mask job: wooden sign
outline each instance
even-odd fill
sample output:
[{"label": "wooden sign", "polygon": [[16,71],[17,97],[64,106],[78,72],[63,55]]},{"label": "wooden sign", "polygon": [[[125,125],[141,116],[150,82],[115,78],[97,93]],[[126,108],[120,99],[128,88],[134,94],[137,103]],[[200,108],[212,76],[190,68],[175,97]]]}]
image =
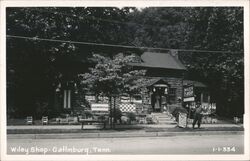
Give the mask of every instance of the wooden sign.
[{"label": "wooden sign", "polygon": [[181,127],[185,128],[187,125],[187,114],[185,113],[179,113],[178,122],[178,126]]},{"label": "wooden sign", "polygon": [[108,112],[109,110],[109,104],[103,103],[92,103],[91,106],[91,110],[93,111]]},{"label": "wooden sign", "polygon": [[188,98],[184,98],[183,100],[184,102],[188,102],[195,101],[195,98],[194,97],[190,97]]},{"label": "wooden sign", "polygon": [[195,101],[194,94],[194,86],[192,85],[188,85],[190,86],[185,86],[183,90],[184,97],[183,101],[186,102],[190,102]]},{"label": "wooden sign", "polygon": [[184,87],[184,98],[193,97],[194,95],[194,90],[193,86],[186,86],[188,87]]}]

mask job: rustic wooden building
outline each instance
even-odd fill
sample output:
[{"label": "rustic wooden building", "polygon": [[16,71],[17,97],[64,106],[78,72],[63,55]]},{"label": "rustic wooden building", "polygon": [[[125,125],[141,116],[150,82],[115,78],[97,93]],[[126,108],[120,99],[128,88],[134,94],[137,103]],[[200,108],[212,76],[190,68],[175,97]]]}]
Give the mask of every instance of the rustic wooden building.
[{"label": "rustic wooden building", "polygon": [[[142,104],[137,107],[142,107],[144,111],[153,112],[161,112],[169,108],[182,107],[183,103],[183,86],[186,84],[194,82],[195,81],[184,80],[185,75],[187,68],[178,60],[178,53],[174,51],[164,52],[166,53],[152,52],[145,52],[141,55],[137,57],[137,62],[128,64],[134,68],[132,69],[146,69],[146,74],[145,76],[148,81],[146,85],[147,90],[143,93],[138,94],[137,101],[135,98],[132,102],[132,106],[128,101],[125,106],[129,107],[130,106],[134,108],[133,102],[137,102],[134,104]],[[82,111],[89,108],[88,103],[89,102],[85,100],[86,96],[81,96],[81,92],[79,92],[78,84],[76,76],[74,77],[75,73],[69,71],[73,69],[69,68],[67,72],[69,76],[60,83],[59,82],[58,87],[56,90],[55,108],[59,111],[68,113],[78,111]],[[205,85],[199,82],[195,82],[195,83],[199,97],[199,101],[203,100],[207,93],[203,93],[207,87]],[[96,98],[88,95],[88,99],[95,99]],[[90,101],[94,103],[94,100]]]},{"label": "rustic wooden building", "polygon": [[150,83],[147,86],[148,91],[144,95],[144,106],[148,108],[149,111],[159,112],[164,110],[165,108],[174,107],[179,107],[182,105],[183,91],[183,83],[184,77],[186,70],[185,66],[178,60],[178,54],[174,51],[164,53],[152,52],[146,52],[141,55],[141,63],[135,63],[131,64],[136,69],[146,69],[147,71],[146,76]]}]

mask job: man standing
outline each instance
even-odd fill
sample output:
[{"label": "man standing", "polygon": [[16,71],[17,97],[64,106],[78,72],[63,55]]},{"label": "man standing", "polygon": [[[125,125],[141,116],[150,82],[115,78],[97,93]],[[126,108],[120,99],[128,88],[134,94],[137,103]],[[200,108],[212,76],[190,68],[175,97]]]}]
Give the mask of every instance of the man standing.
[{"label": "man standing", "polygon": [[198,128],[200,128],[202,117],[202,111],[203,111],[202,107],[200,103],[197,103],[197,104],[194,115],[194,120],[192,126],[193,124],[193,130],[197,121],[199,122],[196,124],[198,124]]}]

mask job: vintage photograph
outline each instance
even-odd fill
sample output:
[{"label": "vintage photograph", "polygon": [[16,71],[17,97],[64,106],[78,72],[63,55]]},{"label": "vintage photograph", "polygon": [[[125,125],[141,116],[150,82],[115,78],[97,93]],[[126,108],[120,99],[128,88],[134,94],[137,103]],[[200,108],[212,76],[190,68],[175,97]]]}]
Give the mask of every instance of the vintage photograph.
[{"label": "vintage photograph", "polygon": [[245,104],[244,65],[244,7],[237,6],[223,7],[213,6],[195,7],[135,7],[50,7],[6,7],[6,146],[6,151],[8,156],[69,155],[146,155],[202,155],[245,155],[244,131]]}]

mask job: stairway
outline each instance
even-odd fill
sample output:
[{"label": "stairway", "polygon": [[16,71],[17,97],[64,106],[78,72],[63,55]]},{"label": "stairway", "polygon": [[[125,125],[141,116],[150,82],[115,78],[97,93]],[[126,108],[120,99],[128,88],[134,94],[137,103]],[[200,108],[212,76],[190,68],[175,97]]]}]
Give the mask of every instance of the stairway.
[{"label": "stairway", "polygon": [[158,124],[176,124],[175,118],[170,115],[172,114],[164,113],[152,113],[150,114],[158,120]]}]

